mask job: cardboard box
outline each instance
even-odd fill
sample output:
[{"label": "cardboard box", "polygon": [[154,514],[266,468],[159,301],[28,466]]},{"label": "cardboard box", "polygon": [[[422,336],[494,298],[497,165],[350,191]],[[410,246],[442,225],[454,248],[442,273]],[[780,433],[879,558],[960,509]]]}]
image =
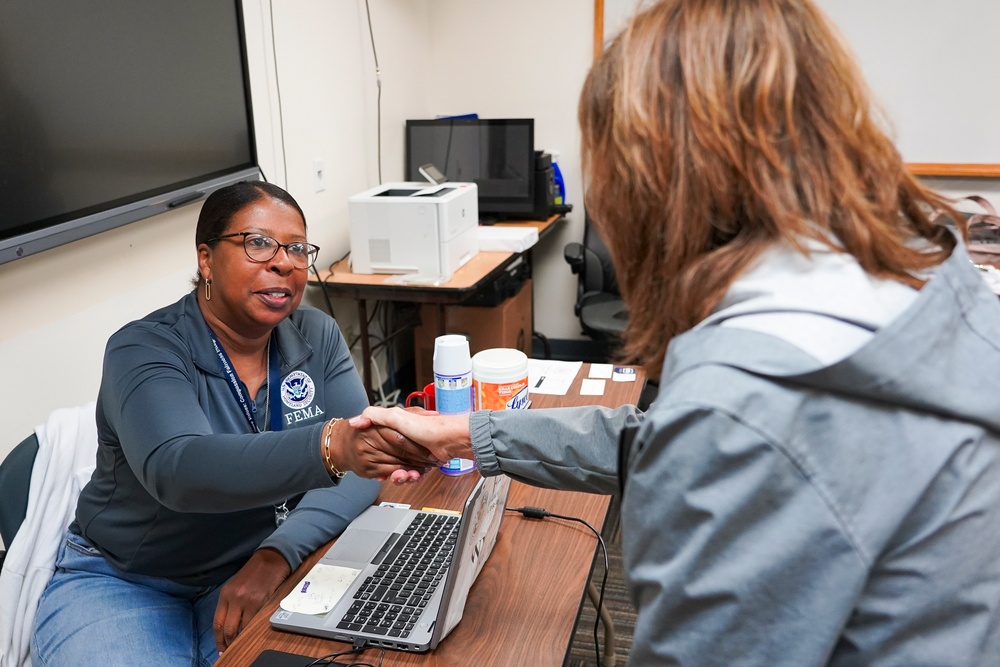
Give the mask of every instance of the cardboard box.
[{"label": "cardboard box", "polygon": [[[496,306],[488,307],[466,306],[447,306],[445,310],[446,334],[465,334],[470,340],[470,351],[473,355],[481,350],[502,347],[520,349],[530,357],[533,331],[532,308],[532,280],[524,281],[519,291]],[[421,325],[414,329],[414,351],[416,386],[421,387],[433,381],[432,359],[435,338],[439,333],[437,304],[422,304],[421,309]]]}]

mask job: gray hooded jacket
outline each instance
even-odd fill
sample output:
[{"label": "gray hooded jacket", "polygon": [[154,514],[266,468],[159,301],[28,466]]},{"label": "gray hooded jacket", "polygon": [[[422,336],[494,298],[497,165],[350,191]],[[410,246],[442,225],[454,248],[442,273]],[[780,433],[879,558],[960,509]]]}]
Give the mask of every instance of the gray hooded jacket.
[{"label": "gray hooded jacket", "polygon": [[639,428],[627,457],[622,505],[622,533],[626,574],[638,617],[630,660],[633,665],[865,665],[1000,665],[1000,393],[993,385],[1000,376],[1000,307],[960,247],[937,271],[908,308],[846,359],[827,366],[790,344],[761,332],[707,325],[675,338],[668,347],[658,399],[645,415],[630,406],[615,410],[590,408],[473,414],[471,429],[479,466],[484,474],[504,473],[533,485],[619,494],[618,439],[626,425]]}]

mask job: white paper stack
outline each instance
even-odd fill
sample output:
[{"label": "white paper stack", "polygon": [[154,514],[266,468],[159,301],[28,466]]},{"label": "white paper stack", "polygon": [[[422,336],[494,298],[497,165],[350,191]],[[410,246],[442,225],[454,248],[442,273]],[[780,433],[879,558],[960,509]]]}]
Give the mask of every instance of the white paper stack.
[{"label": "white paper stack", "polygon": [[524,252],[533,246],[538,240],[538,230],[534,226],[528,225],[515,227],[511,226],[486,226],[480,225],[478,229],[479,251],[495,251]]}]

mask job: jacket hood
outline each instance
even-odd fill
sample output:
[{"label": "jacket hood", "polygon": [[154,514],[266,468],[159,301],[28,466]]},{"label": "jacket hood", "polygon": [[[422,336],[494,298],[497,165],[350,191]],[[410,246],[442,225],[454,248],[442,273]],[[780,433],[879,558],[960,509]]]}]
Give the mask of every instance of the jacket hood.
[{"label": "jacket hood", "polygon": [[[789,343],[764,333],[712,325],[695,329],[675,338],[669,345],[662,375],[664,381],[704,364],[726,365],[782,383],[789,383],[853,397],[869,402],[896,406],[976,423],[1000,434],[1000,392],[990,389],[991,381],[1000,377],[1000,302],[986,285],[960,244],[920,290],[915,302],[891,322],[877,331],[860,349],[838,362],[827,366]],[[969,377],[968,368],[976,368],[982,377],[978,380]]]}]

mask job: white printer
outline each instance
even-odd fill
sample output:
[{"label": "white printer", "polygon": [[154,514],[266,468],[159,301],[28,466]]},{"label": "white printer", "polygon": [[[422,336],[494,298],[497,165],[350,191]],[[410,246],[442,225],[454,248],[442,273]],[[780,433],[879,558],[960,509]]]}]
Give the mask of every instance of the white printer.
[{"label": "white printer", "polygon": [[450,279],[455,271],[478,253],[478,195],[476,183],[448,183],[428,186],[424,183],[387,183],[348,198],[349,208],[352,271],[356,273],[416,274],[420,277]]}]

